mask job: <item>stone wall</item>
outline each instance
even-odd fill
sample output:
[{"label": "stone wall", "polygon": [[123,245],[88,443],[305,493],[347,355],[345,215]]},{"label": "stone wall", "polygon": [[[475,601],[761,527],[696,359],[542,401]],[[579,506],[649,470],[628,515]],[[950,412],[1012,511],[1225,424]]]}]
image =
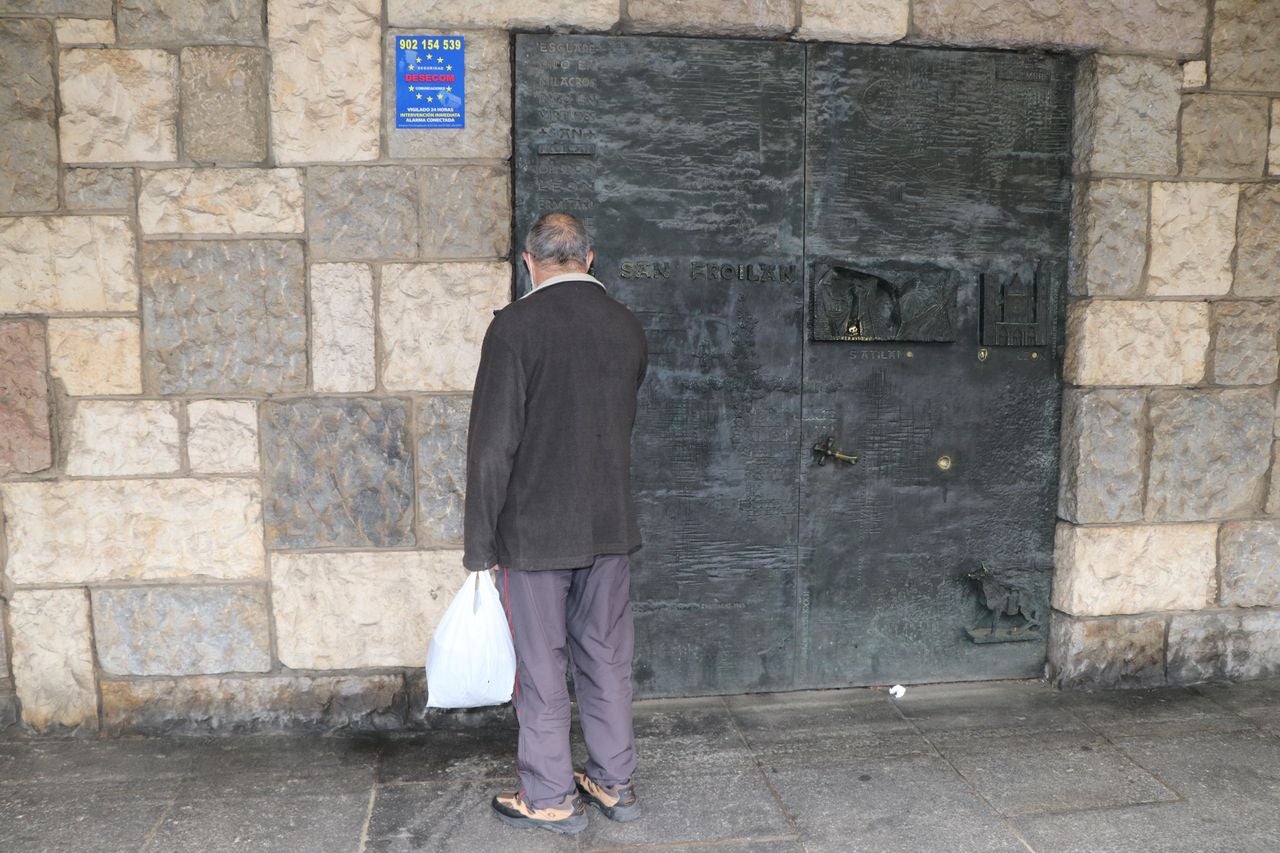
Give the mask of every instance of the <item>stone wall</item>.
[{"label": "stone wall", "polygon": [[[510,298],[510,31],[521,29],[694,34],[860,42],[1065,48],[1090,53],[1079,88],[1077,253],[1070,313],[1062,514],[1052,662],[1061,683],[1140,684],[1268,674],[1280,661],[1280,520],[1280,491],[1271,496],[1280,240],[1280,115],[1280,7],[1243,0],[1199,0],[575,0],[3,0],[0,4],[0,463],[0,728],[18,715],[29,731],[244,731],[277,726],[398,727],[419,715],[425,640],[462,574],[459,560],[461,465],[470,384],[489,312]],[[396,130],[391,119],[391,38],[408,28],[467,34],[467,128],[432,132]]]}]

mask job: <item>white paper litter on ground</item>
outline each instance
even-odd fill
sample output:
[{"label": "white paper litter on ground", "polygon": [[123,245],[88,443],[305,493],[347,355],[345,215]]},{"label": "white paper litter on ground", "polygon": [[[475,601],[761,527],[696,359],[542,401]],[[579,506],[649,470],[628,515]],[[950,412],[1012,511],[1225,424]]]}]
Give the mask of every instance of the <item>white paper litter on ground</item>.
[{"label": "white paper litter on ground", "polygon": [[895,699],[903,697],[906,691],[905,687],[899,684],[894,684],[889,690],[889,694]]}]

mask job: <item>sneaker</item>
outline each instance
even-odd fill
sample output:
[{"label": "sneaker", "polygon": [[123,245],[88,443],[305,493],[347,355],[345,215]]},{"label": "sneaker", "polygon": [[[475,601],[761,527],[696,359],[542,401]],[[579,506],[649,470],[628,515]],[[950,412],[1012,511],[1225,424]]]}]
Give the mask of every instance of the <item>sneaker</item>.
[{"label": "sneaker", "polygon": [[504,792],[495,796],[492,801],[492,807],[499,820],[508,825],[519,828],[539,828],[562,834],[573,835],[585,830],[588,823],[585,806],[581,797],[575,795],[569,804],[538,809],[534,809],[525,801],[520,792]]},{"label": "sneaker", "polygon": [[596,783],[583,772],[575,771],[575,779],[578,790],[586,803],[594,806],[609,819],[619,822],[633,821],[641,816],[640,809],[633,785],[629,783],[607,788]]}]

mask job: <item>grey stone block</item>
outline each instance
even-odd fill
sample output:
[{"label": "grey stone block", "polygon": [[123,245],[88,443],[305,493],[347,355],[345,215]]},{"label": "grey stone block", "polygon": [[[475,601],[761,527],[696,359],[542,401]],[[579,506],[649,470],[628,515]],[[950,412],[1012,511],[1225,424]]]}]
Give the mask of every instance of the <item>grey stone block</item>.
[{"label": "grey stone block", "polygon": [[1141,520],[1146,443],[1144,417],[1146,392],[1121,390],[1090,390],[1070,388],[1064,393],[1060,490],[1060,513],[1063,518],[1078,523],[1104,523]]},{"label": "grey stone block", "polygon": [[5,0],[0,6],[0,12],[7,14],[52,15],[74,15],[78,17],[111,18],[114,0]]},{"label": "grey stone block", "polygon": [[1242,521],[1223,524],[1219,540],[1220,603],[1226,606],[1280,606],[1280,521]]},{"label": "grey stone block", "polygon": [[57,207],[58,150],[55,123],[53,60],[53,26],[49,20],[0,20],[0,126],[5,130],[0,135],[0,212],[51,210]]},{"label": "grey stone block", "polygon": [[1184,95],[1181,125],[1181,149],[1182,175],[1206,178],[1249,178],[1262,176],[1267,150],[1269,119],[1269,99],[1264,97],[1233,96],[1217,94]]},{"label": "grey stone block", "polygon": [[1214,383],[1226,385],[1268,385],[1275,381],[1280,363],[1280,352],[1277,348],[1277,336],[1280,332],[1280,306],[1273,303],[1243,302],[1214,302],[1213,307],[1214,329],[1211,376]]},{"label": "grey stone block", "polygon": [[[8,658],[7,621],[6,605],[2,598],[0,601],[0,682],[11,678],[11,671]],[[12,691],[12,683],[10,682],[6,686]]]},{"label": "grey stone block", "polygon": [[1076,83],[1074,149],[1076,168],[1085,174],[1102,172],[1171,175],[1177,172],[1177,132],[1182,73],[1177,61],[1141,57],[1096,55],[1081,62]]},{"label": "grey stone block", "polygon": [[1261,508],[1265,475],[1270,464],[1274,411],[1272,391],[1264,389],[1236,389],[1223,391],[1188,390],[1151,392],[1149,417],[1152,433],[1152,444],[1146,518],[1157,521],[1196,521],[1254,514]]},{"label": "grey stone block", "polygon": [[402,401],[346,398],[265,402],[260,409],[266,485],[265,516],[268,545],[277,548],[301,548],[331,546],[387,547],[413,545],[413,474],[406,406]]},{"label": "grey stone block", "polygon": [[133,169],[94,168],[70,168],[64,174],[64,195],[67,208],[74,210],[132,211],[134,194]]},{"label": "grey stone block", "polygon": [[8,679],[0,679],[0,734],[17,724],[20,716],[17,698],[12,681]]},{"label": "grey stone block", "polygon": [[1175,616],[1171,619],[1168,640],[1167,676],[1169,684],[1188,684],[1213,680],[1244,680],[1280,676],[1280,611],[1262,610],[1198,613]]},{"label": "grey stone block", "polygon": [[183,587],[147,587],[131,589],[98,589],[91,591],[95,642],[99,666],[110,675],[187,675],[270,670],[272,664],[269,635],[269,607],[265,588],[256,586],[191,586]]},{"label": "grey stone block", "polygon": [[1145,260],[1149,219],[1149,190],[1146,182],[1126,180],[1100,180],[1078,185],[1073,197],[1072,226],[1072,252],[1073,274],[1069,279],[1072,295],[1107,296],[1130,296],[1139,293]]},{"label": "grey stone block", "polygon": [[1078,618],[1054,612],[1050,629],[1049,650],[1050,679],[1059,687],[1078,688],[1152,687],[1164,684],[1164,651],[1165,619],[1160,617]]},{"label": "grey stone block", "polygon": [[317,676],[286,675],[257,677],[217,676],[102,681],[104,731],[113,736],[125,734],[243,734],[265,731],[379,730],[400,727],[404,717],[403,677],[397,674]]},{"label": "grey stone block", "polygon": [[303,256],[301,243],[292,241],[256,240],[248,241],[158,241],[145,244],[143,251],[144,386],[155,393],[265,393],[303,389],[306,384],[306,331]]},{"label": "grey stone block", "polygon": [[469,397],[441,397],[421,398],[415,412],[415,427],[417,434],[417,482],[421,544],[461,545],[466,471],[466,445],[470,405]]},{"label": "grey stone block", "polygon": [[247,41],[263,42],[263,0],[119,0],[117,16],[118,41],[123,45],[147,43],[189,43],[212,44]]},{"label": "grey stone block", "polygon": [[1280,183],[1246,185],[1242,188],[1237,223],[1237,257],[1233,292],[1240,296],[1280,297],[1280,235]]},{"label": "grey stone block", "polygon": [[312,167],[307,174],[307,219],[310,230],[312,258],[316,260],[413,260],[418,255],[418,176],[412,167]]},{"label": "grey stone block", "polygon": [[1211,40],[1211,83],[1212,88],[1275,91],[1280,90],[1280,52],[1275,48],[1280,42],[1280,5],[1266,0],[1217,0],[1214,6],[1213,29]]},{"label": "grey stone block", "polygon": [[421,241],[422,257],[429,259],[484,258],[504,258],[509,252],[511,221],[508,169],[499,167],[465,166],[428,166],[421,169],[422,234]]},{"label": "grey stone block", "polygon": [[192,47],[183,50],[180,57],[182,104],[181,124],[186,156],[195,161],[228,162],[257,162],[266,159],[268,146],[267,51],[255,48],[235,47]]}]

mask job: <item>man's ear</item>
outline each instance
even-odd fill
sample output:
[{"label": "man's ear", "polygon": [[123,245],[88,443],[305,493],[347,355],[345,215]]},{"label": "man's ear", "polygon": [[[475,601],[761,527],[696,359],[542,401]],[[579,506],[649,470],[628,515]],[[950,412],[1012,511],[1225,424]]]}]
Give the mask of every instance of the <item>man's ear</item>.
[{"label": "man's ear", "polygon": [[589,272],[591,269],[594,262],[595,256],[594,251],[588,250],[586,257],[586,270]]}]

